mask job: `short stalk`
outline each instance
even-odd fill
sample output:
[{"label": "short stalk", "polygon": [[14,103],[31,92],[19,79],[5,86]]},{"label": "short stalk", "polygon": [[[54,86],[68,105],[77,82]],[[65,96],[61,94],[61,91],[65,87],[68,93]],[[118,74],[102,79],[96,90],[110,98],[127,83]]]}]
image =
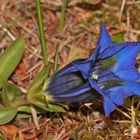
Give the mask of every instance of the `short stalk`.
[{"label": "short stalk", "polygon": [[63,2],[61,10],[60,24],[60,33],[62,34],[64,30],[64,26],[65,16],[66,9],[68,1],[69,0],[63,0]]},{"label": "short stalk", "polygon": [[45,65],[49,64],[48,63],[48,56],[46,44],[45,34],[44,29],[42,17],[42,13],[40,4],[40,0],[35,0],[36,4],[36,9],[37,15],[38,25],[40,37],[41,48],[44,59]]},{"label": "short stalk", "polygon": [[132,127],[135,128],[137,123],[136,122],[136,114],[134,106],[134,97],[132,97],[131,109],[132,121]]},{"label": "short stalk", "polygon": [[132,131],[131,129],[132,133],[131,131],[132,135],[136,133],[137,133],[137,117],[138,111],[140,104],[140,100],[138,103],[135,109],[134,104],[134,96],[132,99],[131,107],[132,121]]}]

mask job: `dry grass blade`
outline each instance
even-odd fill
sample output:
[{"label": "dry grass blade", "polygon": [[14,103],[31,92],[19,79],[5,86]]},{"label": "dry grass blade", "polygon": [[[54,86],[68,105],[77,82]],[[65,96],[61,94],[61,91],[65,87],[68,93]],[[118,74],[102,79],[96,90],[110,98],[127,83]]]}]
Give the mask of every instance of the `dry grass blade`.
[{"label": "dry grass blade", "polygon": [[119,20],[120,23],[121,21],[122,15],[126,2],[126,0],[123,0],[122,3],[120,11]]}]

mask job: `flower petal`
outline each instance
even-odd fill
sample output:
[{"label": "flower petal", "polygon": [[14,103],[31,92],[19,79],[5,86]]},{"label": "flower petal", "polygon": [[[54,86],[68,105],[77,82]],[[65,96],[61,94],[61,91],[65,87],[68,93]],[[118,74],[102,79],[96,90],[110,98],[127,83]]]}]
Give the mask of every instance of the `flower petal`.
[{"label": "flower petal", "polygon": [[130,43],[124,43],[125,45],[125,47],[117,53],[116,54],[115,56],[117,60],[117,62],[114,68],[114,70],[117,70],[130,67],[134,66],[136,62],[136,59],[137,55],[140,51],[140,43],[128,42]]},{"label": "flower petal", "polygon": [[97,82],[95,81],[97,80],[95,80],[91,77],[88,79],[90,84],[92,88],[99,92],[103,97],[104,94],[102,90],[101,90]]},{"label": "flower petal", "polygon": [[66,102],[64,103],[69,102],[85,102],[99,99],[99,97],[100,97],[98,93],[96,93],[94,94],[92,90],[90,91],[89,91],[78,96],[70,97],[65,97],[55,96],[53,97],[54,101],[61,102]]},{"label": "flower petal", "polygon": [[123,84],[131,91],[131,93],[132,91],[134,95],[140,96],[140,83],[138,82],[127,82]]},{"label": "flower petal", "polygon": [[103,52],[108,46],[112,45],[112,41],[110,36],[103,23],[101,25],[101,31],[100,36],[97,43],[97,47],[101,48],[100,49],[99,53]]},{"label": "flower petal", "polygon": [[61,94],[63,95],[59,95],[53,96],[53,97],[55,101],[64,102],[83,102],[90,101],[96,99],[98,99],[100,96],[97,92],[90,87],[88,83],[84,85],[79,88],[72,90],[68,92]]},{"label": "flower petal", "polygon": [[123,105],[124,103],[124,98],[130,96],[134,95],[133,94],[129,89],[124,86],[117,86],[119,87],[114,87],[110,89],[105,92],[107,96],[108,95],[109,96],[111,101],[117,105]]},{"label": "flower petal", "polygon": [[120,78],[122,80],[132,81],[136,81],[136,80],[140,79],[140,74],[136,68],[134,66],[133,68],[119,69],[114,72],[114,74]]},{"label": "flower petal", "polygon": [[83,61],[86,59],[78,59],[74,61],[64,67],[57,72],[55,74],[56,79],[58,77],[65,74],[69,74],[70,73],[80,71],[73,65],[75,64]]},{"label": "flower petal", "polygon": [[116,107],[113,103],[108,96],[104,96],[104,107],[105,115],[108,116],[109,116],[109,115],[112,111],[116,109]]},{"label": "flower petal", "polygon": [[97,58],[100,53],[101,53],[111,45],[113,44],[110,36],[103,23],[101,25],[101,29],[100,36],[97,43],[97,46],[94,52],[90,57],[89,60],[92,61],[93,64],[94,62]]},{"label": "flower petal", "polygon": [[82,74],[85,79],[87,79],[90,75],[91,65],[91,61],[89,60],[85,60],[85,61],[74,63],[73,64]]},{"label": "flower petal", "polygon": [[98,59],[104,59],[112,56],[113,55],[114,55],[124,48],[126,45],[125,43],[119,43],[117,44],[113,44],[109,46],[108,45],[108,49],[107,47],[103,52],[99,54]]},{"label": "flower petal", "polygon": [[46,88],[46,92],[48,92],[52,94],[53,95],[58,95],[67,94],[67,92],[70,92],[72,90],[79,88],[79,87],[84,85],[86,82],[86,80],[85,80],[80,72],[71,72],[73,73],[64,74],[58,77],[55,76],[55,75],[51,77],[48,81],[47,87]]},{"label": "flower petal", "polygon": [[65,93],[63,93],[59,95],[56,96],[59,97],[67,97],[65,98],[69,97],[73,97],[78,96],[82,94],[87,92],[87,91],[91,90],[91,88],[88,83],[85,84],[75,89],[73,89]]}]

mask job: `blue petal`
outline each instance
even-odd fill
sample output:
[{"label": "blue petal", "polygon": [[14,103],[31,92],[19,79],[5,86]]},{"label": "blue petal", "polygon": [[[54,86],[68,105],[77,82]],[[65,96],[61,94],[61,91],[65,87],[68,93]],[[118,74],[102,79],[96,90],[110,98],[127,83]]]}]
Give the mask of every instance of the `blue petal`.
[{"label": "blue petal", "polygon": [[79,62],[83,62],[86,60],[84,59],[78,59],[74,61],[64,67],[57,72],[56,71],[55,76],[56,78],[62,75],[67,74],[74,72],[80,71],[79,70],[78,68],[77,70],[77,66],[76,68],[74,64],[81,63]]},{"label": "blue petal", "polygon": [[130,43],[124,43],[125,45],[126,46],[117,53],[116,54],[115,56],[118,62],[117,63],[114,68],[116,70],[117,70],[130,67],[134,66],[136,62],[136,59],[137,55],[140,51],[140,43],[128,42]]},{"label": "blue petal", "polygon": [[140,96],[140,83],[138,82],[128,82],[123,84],[131,91],[132,93],[133,91],[133,95],[135,95]]},{"label": "blue petal", "polygon": [[98,80],[99,83],[113,79],[117,79],[119,78],[115,76],[115,74],[110,71],[106,71],[108,72],[102,74],[102,73],[99,75]]},{"label": "blue petal", "polygon": [[84,85],[78,89],[73,90],[69,92],[65,93],[61,95],[59,95],[53,96],[53,97],[55,101],[64,102],[84,102],[98,99],[99,97],[100,99],[100,95],[87,84]]},{"label": "blue petal", "polygon": [[104,99],[104,105],[105,115],[108,116],[109,116],[110,112],[113,112],[111,111],[115,110],[116,107],[111,100],[108,95],[105,95],[105,94],[100,88],[95,80],[91,78],[89,78],[89,81],[93,89],[94,89],[100,93],[103,97]]},{"label": "blue petal", "polygon": [[87,82],[86,84],[76,89],[69,91],[66,93],[60,94],[62,95],[58,95],[55,97],[67,97],[65,98],[69,97],[73,97],[78,96],[90,90],[91,90],[91,88]]},{"label": "blue petal", "polygon": [[102,90],[101,90],[97,82],[96,83],[96,79],[95,81],[94,79],[90,77],[89,79],[88,79],[90,84],[92,88],[99,92],[103,97],[104,94]]},{"label": "blue petal", "polygon": [[119,87],[115,87],[110,89],[105,92],[107,96],[108,95],[109,96],[111,101],[117,105],[123,105],[124,103],[124,98],[130,96],[134,95],[133,94],[129,89],[124,86],[117,86]]},{"label": "blue petal", "polygon": [[111,45],[112,45],[112,41],[110,36],[103,23],[101,25],[101,29],[100,36],[97,43],[97,46],[94,52],[89,59],[90,60],[94,62],[98,55],[101,53],[107,48]]},{"label": "blue petal", "polygon": [[85,79],[87,79],[90,75],[91,65],[91,61],[89,60],[84,60],[86,61],[75,63],[72,64],[82,73],[82,74]]},{"label": "blue petal", "polygon": [[100,59],[104,59],[112,56],[113,55],[114,55],[124,48],[125,48],[126,44],[125,43],[121,44],[123,43],[119,43],[117,44],[113,44],[111,45],[107,48],[101,53],[99,54],[98,58]]},{"label": "blue petal", "polygon": [[120,79],[130,81],[135,81],[139,79],[140,79],[140,74],[136,68],[135,67],[131,68],[119,69],[114,72],[114,74],[120,78]]},{"label": "blue petal", "polygon": [[112,111],[116,109],[116,107],[113,103],[108,96],[104,96],[104,105],[105,115],[108,116],[109,116],[109,115]]},{"label": "blue petal", "polygon": [[46,92],[48,92],[52,94],[53,95],[59,95],[66,94],[66,93],[71,91],[72,90],[79,88],[85,84],[86,82],[86,80],[85,80],[80,72],[71,72],[73,73],[64,74],[58,77],[57,77],[54,75],[48,80],[48,84],[46,88]]},{"label": "blue petal", "polygon": [[108,46],[112,45],[112,41],[110,36],[103,23],[101,25],[101,31],[100,36],[97,43],[97,47],[101,48],[100,49],[99,53],[103,52]]},{"label": "blue petal", "polygon": [[61,102],[85,102],[89,101],[96,100],[100,97],[99,96],[96,92],[95,94],[91,91],[89,91],[89,92],[81,94],[80,96],[68,97],[61,97],[55,96],[53,97],[54,101]]}]

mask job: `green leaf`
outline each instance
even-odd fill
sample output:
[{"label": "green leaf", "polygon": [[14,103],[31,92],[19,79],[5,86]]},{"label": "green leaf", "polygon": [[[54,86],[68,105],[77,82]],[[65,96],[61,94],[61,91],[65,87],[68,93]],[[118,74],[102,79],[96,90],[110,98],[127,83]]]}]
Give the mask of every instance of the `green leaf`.
[{"label": "green leaf", "polygon": [[60,44],[61,43],[57,44],[55,51],[54,64],[54,74],[58,69],[58,56]]},{"label": "green leaf", "polygon": [[5,124],[9,122],[15,117],[17,113],[17,109],[16,108],[6,107],[1,107],[0,110],[0,125]]},{"label": "green leaf", "polygon": [[61,106],[60,106],[53,104],[49,103],[47,104],[46,102],[36,101],[37,102],[33,105],[35,105],[43,109],[44,110],[51,112],[65,112],[64,108]]},{"label": "green leaf", "polygon": [[68,0],[63,0],[63,5],[62,3],[61,11],[60,24],[60,32],[63,33],[64,28],[65,24],[64,21],[65,23],[65,18],[66,10],[68,2]]},{"label": "green leaf", "polygon": [[18,112],[16,116],[16,118],[21,118],[19,119],[23,118],[21,119],[30,118],[33,116],[31,114],[23,112]]},{"label": "green leaf", "polygon": [[44,110],[51,112],[64,112],[65,110],[64,111],[64,106],[62,106],[59,104],[54,104],[56,103],[53,104],[49,102],[50,100],[46,98],[50,98],[45,95],[47,94],[44,94],[38,91],[36,94],[32,94],[32,97],[31,95],[29,99],[30,103],[31,103],[38,107],[42,108]]},{"label": "green leaf", "polygon": [[47,44],[46,41],[44,28],[42,16],[42,11],[41,7],[40,0],[35,0],[36,8],[37,17],[38,23],[39,34],[40,36],[41,49],[43,56],[43,58],[46,66],[48,63],[48,56],[46,44]]},{"label": "green leaf", "polygon": [[8,83],[7,82],[5,86],[7,94],[9,100],[12,101],[23,98],[24,95],[25,97],[25,93],[20,90],[19,87],[14,84]]},{"label": "green leaf", "polygon": [[33,80],[29,88],[29,89],[28,93],[30,93],[34,91],[42,85],[43,87],[42,83],[43,85],[44,80],[47,79],[47,78],[49,74],[50,68],[50,64],[49,64],[41,70],[36,76]]},{"label": "green leaf", "polygon": [[[29,101],[36,106],[41,108],[47,111],[51,111],[50,112],[52,111],[48,108],[48,104],[46,100],[45,96],[40,93],[37,95],[36,93],[36,96],[30,96]],[[32,95],[33,95],[33,94],[32,93]]]},{"label": "green leaf", "polygon": [[50,103],[49,102],[48,107],[52,112],[65,112],[65,109],[61,106],[57,105],[59,104],[54,104]]},{"label": "green leaf", "polygon": [[31,113],[31,110],[29,105],[24,105],[20,106],[17,108],[18,112],[20,112]]},{"label": "green leaf", "polygon": [[2,101],[5,106],[12,106],[16,107],[22,104],[23,102],[24,104],[25,98],[24,100],[25,96],[25,95],[16,85],[8,83],[4,83],[2,89]]},{"label": "green leaf", "polygon": [[48,107],[46,102],[38,101],[36,99],[36,103],[34,105],[42,109],[47,111],[52,112],[52,110],[48,108]]},{"label": "green leaf", "polygon": [[23,38],[21,37],[19,38],[15,41],[7,48],[6,49],[0,56],[0,89],[3,83],[3,81],[7,81],[7,80],[12,73],[16,67],[17,65],[20,61],[23,55],[24,51],[24,47],[25,43]]},{"label": "green leaf", "polygon": [[16,116],[16,118],[30,118],[32,116],[31,113],[31,107],[28,105],[23,105],[21,106],[20,106],[17,108],[18,112]]},{"label": "green leaf", "polygon": [[4,84],[3,83],[2,94],[2,101],[5,106],[10,106],[10,102],[7,95],[6,85]]},{"label": "green leaf", "polygon": [[31,113],[31,109],[30,105],[22,105],[17,108],[18,112],[16,116],[16,118],[28,118],[32,117]]}]

